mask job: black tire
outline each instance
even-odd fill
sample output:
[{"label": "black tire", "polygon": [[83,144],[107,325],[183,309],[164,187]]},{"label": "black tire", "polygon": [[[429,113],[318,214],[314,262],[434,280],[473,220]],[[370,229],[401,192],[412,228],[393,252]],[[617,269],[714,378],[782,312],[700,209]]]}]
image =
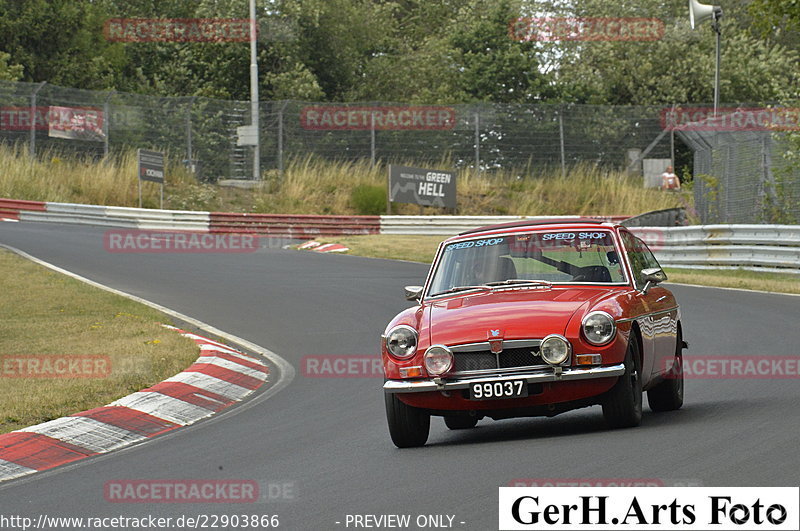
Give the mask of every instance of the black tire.
[{"label": "black tire", "polygon": [[387,420],[392,441],[399,448],[405,448],[423,446],[427,440],[430,428],[430,414],[425,410],[409,406],[399,400],[395,394],[385,394],[385,400]]},{"label": "black tire", "polygon": [[676,351],[676,361],[673,367],[662,382],[658,384],[647,392],[649,406],[652,411],[657,412],[661,412],[677,410],[682,407],[684,398],[684,384],[682,360],[682,351],[683,345],[682,334],[679,328],[677,336]]},{"label": "black tire", "polygon": [[638,426],[641,422],[642,414],[642,384],[640,374],[638,341],[632,332],[628,345],[628,349],[625,358],[625,373],[619,377],[615,385],[608,392],[602,405],[604,418],[611,428],[625,428]]},{"label": "black tire", "polygon": [[452,430],[470,429],[475,427],[478,422],[478,416],[445,416],[444,421],[447,427]]}]

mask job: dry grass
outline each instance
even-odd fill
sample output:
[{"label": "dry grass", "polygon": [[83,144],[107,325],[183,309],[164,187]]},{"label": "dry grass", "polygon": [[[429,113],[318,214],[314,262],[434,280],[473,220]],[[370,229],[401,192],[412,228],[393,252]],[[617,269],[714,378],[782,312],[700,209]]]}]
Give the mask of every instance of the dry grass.
[{"label": "dry grass", "polygon": [[[469,170],[461,172],[459,178],[459,215],[562,215],[566,214],[633,215],[652,210],[692,204],[689,195],[668,194],[642,188],[640,179],[627,178],[622,172],[611,172],[587,164],[573,167],[564,178],[559,173],[536,175],[514,169],[500,170],[478,176]],[[253,190],[234,189],[199,183],[180,165],[168,166],[164,208],[242,212],[363,215],[352,201],[353,189],[361,184],[385,188],[386,168],[382,164],[372,168],[368,161],[329,161],[309,156],[289,161],[283,177],[279,178],[274,170],[266,172],[263,186]],[[44,153],[32,162],[23,148],[0,146],[0,197],[34,200],[124,206],[138,205],[135,156],[132,151],[100,162],[76,159],[64,159]],[[393,214],[442,214],[441,210],[432,208],[421,209],[415,205],[393,204]],[[144,206],[158,207],[158,186],[145,182]],[[445,160],[434,166],[445,169],[452,168],[452,163]]]},{"label": "dry grass", "polygon": [[[162,327],[158,322],[168,322],[165,316],[145,306],[87,285],[27,261],[7,251],[0,251],[0,291],[3,295],[3,303],[0,307],[0,420],[0,433],[17,429],[106,404],[116,399],[154,384],[181,371],[198,357],[198,349],[192,341]],[[98,378],[28,378],[12,377],[15,356],[33,356],[42,361],[70,355],[85,356],[99,355],[110,357],[110,375]]]}]

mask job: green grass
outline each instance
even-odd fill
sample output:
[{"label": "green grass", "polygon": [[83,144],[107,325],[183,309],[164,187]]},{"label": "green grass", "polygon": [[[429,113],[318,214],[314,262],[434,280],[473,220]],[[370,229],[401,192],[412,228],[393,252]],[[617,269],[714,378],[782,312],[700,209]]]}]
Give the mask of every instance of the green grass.
[{"label": "green grass", "polygon": [[[265,172],[262,186],[249,190],[222,187],[198,182],[180,165],[168,165],[166,173],[165,209],[243,212],[350,215],[383,212],[387,170],[385,165],[371,166],[369,162],[330,161],[310,156],[289,161],[282,178],[273,169]],[[669,194],[642,187],[640,178],[629,178],[622,172],[607,171],[588,164],[573,166],[564,178],[559,172],[536,174],[513,168],[483,173],[479,177],[470,171],[461,172],[458,177],[459,201],[458,213],[465,215],[634,215],[649,211],[691,204],[690,194]],[[0,146],[0,198],[123,206],[139,206],[135,155],[132,151],[97,162],[43,153],[32,161],[23,147]],[[415,205],[392,204],[394,214],[442,214],[441,209],[420,208]],[[143,202],[146,207],[158,207],[158,185],[144,182]],[[452,163],[446,160],[431,166],[452,170]],[[403,161],[408,165],[422,164],[414,161]]]},{"label": "green grass", "polygon": [[672,268],[665,268],[670,282],[680,283],[755,290],[784,293],[800,294],[800,274],[760,272],[739,269],[733,270],[715,270]]},{"label": "green grass", "polygon": [[[741,270],[712,270],[665,268],[670,282],[719,287],[725,287],[785,293],[800,293],[800,275],[787,273],[772,273]],[[431,264],[439,244],[446,236],[386,235],[367,235],[316,239],[323,243],[341,243],[350,248],[349,254],[376,258],[399,259]]]},{"label": "green grass", "polygon": [[[198,357],[200,351],[192,341],[160,325],[169,321],[166,316],[146,306],[93,287],[35,264],[6,251],[0,251],[0,291],[3,295],[3,303],[0,307],[0,433],[10,431],[104,405],[123,396],[150,386],[183,370]],[[43,378],[19,377],[19,359],[34,360],[42,365],[66,356],[108,356],[109,372],[100,372],[89,378],[57,377],[51,371]]]}]

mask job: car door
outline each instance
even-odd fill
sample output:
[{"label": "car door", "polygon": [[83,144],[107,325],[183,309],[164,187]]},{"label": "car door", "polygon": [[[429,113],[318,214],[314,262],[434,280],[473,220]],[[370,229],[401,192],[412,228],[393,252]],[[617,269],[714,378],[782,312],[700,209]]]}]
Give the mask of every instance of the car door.
[{"label": "car door", "polygon": [[645,269],[661,267],[654,255],[643,241],[627,231],[621,231],[621,236],[625,247],[632,272],[636,292],[634,296],[639,304],[634,305],[641,312],[635,318],[641,331],[643,344],[643,357],[642,375],[644,384],[671,368],[673,358],[676,351],[678,311],[678,306],[671,292],[660,285],[651,286],[644,293],[645,283],[640,273]]}]

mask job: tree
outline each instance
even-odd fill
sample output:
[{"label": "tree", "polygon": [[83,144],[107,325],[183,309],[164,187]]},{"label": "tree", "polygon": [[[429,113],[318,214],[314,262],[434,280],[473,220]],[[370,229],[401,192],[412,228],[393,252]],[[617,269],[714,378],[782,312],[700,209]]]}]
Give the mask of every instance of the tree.
[{"label": "tree", "polygon": [[25,68],[20,79],[24,81],[43,81],[73,87],[96,89],[104,89],[113,85],[116,73],[125,59],[118,44],[106,42],[102,31],[105,15],[102,5],[91,2],[76,2],[72,0],[0,0],[0,48],[10,54],[12,61]]},{"label": "tree", "polygon": [[[681,0],[642,0],[635,4],[611,2],[600,0],[585,0],[576,5],[572,12],[573,17],[656,17],[664,23],[663,37],[653,41],[617,41],[567,42],[549,45],[551,54],[559,57],[557,68],[560,96],[563,101],[586,103],[635,104],[707,103],[713,100],[714,53],[714,34],[707,23],[694,30],[690,29],[685,1]],[[723,24],[721,83],[721,102],[774,102],[786,87],[796,85],[798,81],[798,52],[780,44],[753,36],[746,25],[751,19],[746,11],[734,5],[726,7]]]},{"label": "tree", "polygon": [[23,72],[23,68],[21,65],[13,64],[9,64],[10,54],[0,51],[0,80],[15,81],[19,80],[22,76]]}]

